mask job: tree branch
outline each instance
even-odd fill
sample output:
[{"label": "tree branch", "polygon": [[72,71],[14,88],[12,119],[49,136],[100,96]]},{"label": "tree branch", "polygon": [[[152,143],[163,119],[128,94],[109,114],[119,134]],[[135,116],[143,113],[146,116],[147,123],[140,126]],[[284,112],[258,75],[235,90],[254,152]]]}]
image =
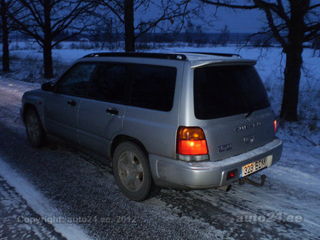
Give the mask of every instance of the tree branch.
[{"label": "tree branch", "polygon": [[102,5],[106,7],[117,17],[120,22],[124,23],[124,21],[123,12],[118,10],[117,7],[119,8],[119,3],[116,3],[116,7],[115,8],[112,4],[111,5],[109,0],[92,0],[96,3]]},{"label": "tree branch", "polygon": [[287,44],[285,40],[280,34],[280,32],[276,25],[275,25],[273,17],[271,11],[269,9],[265,9],[266,19],[267,17],[268,24],[276,40],[280,43],[284,50],[287,48]]},{"label": "tree branch", "polygon": [[236,9],[242,9],[249,10],[256,9],[259,8],[255,5],[243,5],[231,4],[223,2],[218,1],[220,0],[215,1],[207,0],[200,0],[204,3],[205,3],[213,5],[220,7],[224,7]]},{"label": "tree branch", "polygon": [[314,39],[319,36],[320,32],[320,23],[317,23],[307,27],[307,31],[305,32],[309,32],[309,33],[305,35],[304,41],[310,41]]},{"label": "tree branch", "polygon": [[190,13],[191,12],[187,9],[190,3],[190,1],[186,0],[188,1],[183,1],[183,2],[173,6],[171,6],[168,2],[166,6],[163,2],[163,4],[161,4],[165,6],[158,6],[159,9],[163,9],[161,16],[155,19],[152,19],[146,22],[140,22],[135,28],[135,29],[139,29],[140,33],[136,35],[136,38],[138,38],[142,35],[150,31],[155,28],[157,28],[160,23],[166,21],[170,21],[173,23],[174,19],[181,17],[184,17]]},{"label": "tree branch", "polygon": [[32,1],[30,1],[30,3],[24,0],[18,0],[22,5],[23,6],[27,8],[30,12],[34,19],[37,23],[39,26],[43,28],[44,27],[44,23],[41,17],[41,15],[38,11],[36,7],[34,2]]},{"label": "tree branch", "polygon": [[320,7],[320,4],[316,4],[309,7],[310,10]]}]

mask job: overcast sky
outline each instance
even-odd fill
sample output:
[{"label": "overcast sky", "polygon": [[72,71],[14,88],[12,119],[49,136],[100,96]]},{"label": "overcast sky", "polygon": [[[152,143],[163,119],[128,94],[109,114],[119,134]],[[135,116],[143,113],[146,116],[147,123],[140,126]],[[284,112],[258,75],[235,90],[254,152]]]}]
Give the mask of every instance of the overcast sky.
[{"label": "overcast sky", "polygon": [[[230,32],[237,33],[251,33],[259,31],[264,24],[264,16],[262,11],[256,10],[236,10],[220,7],[217,13],[217,19],[213,16],[216,8],[211,5],[204,5],[201,12],[202,14],[202,18],[206,20],[201,22],[200,17],[192,16],[192,20],[193,24],[197,25],[201,25],[203,32],[219,32],[226,24],[229,28]],[[156,17],[157,15],[162,13],[162,10],[159,10],[159,8],[152,8],[152,7],[145,10],[147,11],[137,12],[136,19],[137,23],[141,21],[142,19],[145,20]],[[241,2],[244,0],[239,0],[237,1]]]},{"label": "overcast sky", "polygon": [[[237,11],[227,8],[219,7],[218,12],[218,19],[213,22],[214,26],[212,31],[210,28],[205,31],[213,32],[218,30],[222,28],[226,25],[230,28],[230,32],[247,33],[252,33],[261,30],[261,26],[265,26],[265,16],[263,11],[255,10],[237,10]],[[252,4],[252,1],[244,0],[234,0],[233,3],[238,4]],[[213,6],[206,5],[205,10],[206,8],[206,15],[210,16],[209,12],[214,12],[215,7]],[[320,0],[311,0],[311,5],[319,4]],[[288,4],[288,1],[281,1],[283,2],[285,9]],[[271,2],[277,2],[274,0],[268,0]],[[316,16],[318,18],[320,14]]]},{"label": "overcast sky", "polygon": [[[213,31],[216,31],[222,28],[226,25],[229,27],[230,32],[249,33],[255,32],[259,31],[264,24],[263,23],[264,17],[262,12],[257,10],[240,11],[236,11],[229,9],[223,8],[219,8],[217,17],[219,17],[213,23]],[[213,9],[210,11],[207,10],[207,15],[211,15],[208,13],[213,11]],[[207,31],[213,32],[208,29]]]}]

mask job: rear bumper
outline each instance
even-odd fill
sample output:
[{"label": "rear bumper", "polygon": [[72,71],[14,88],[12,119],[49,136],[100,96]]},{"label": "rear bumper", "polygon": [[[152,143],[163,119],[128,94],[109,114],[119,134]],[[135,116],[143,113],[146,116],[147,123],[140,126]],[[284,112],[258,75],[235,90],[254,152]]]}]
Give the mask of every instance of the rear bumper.
[{"label": "rear bumper", "polygon": [[[159,186],[179,188],[190,189],[200,189],[218,187],[227,185],[241,177],[242,166],[248,163],[256,161],[269,156],[272,156],[272,162],[269,160],[268,168],[279,160],[282,152],[282,140],[276,139],[265,145],[248,152],[216,162],[212,162],[208,161],[204,162],[186,162],[150,154],[149,156],[151,169],[154,181]],[[234,178],[227,180],[227,172],[236,169],[237,169],[238,175]]]}]

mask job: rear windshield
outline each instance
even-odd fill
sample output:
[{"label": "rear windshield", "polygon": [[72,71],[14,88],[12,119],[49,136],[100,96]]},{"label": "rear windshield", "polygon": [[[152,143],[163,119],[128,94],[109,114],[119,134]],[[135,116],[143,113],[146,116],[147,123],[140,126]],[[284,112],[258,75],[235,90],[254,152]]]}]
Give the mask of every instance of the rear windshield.
[{"label": "rear windshield", "polygon": [[209,67],[205,67],[194,69],[194,90],[195,110],[195,114],[198,119],[208,119],[219,118],[244,113],[249,113],[256,110],[266,108],[270,106],[265,89],[258,74],[253,66],[213,66]]}]

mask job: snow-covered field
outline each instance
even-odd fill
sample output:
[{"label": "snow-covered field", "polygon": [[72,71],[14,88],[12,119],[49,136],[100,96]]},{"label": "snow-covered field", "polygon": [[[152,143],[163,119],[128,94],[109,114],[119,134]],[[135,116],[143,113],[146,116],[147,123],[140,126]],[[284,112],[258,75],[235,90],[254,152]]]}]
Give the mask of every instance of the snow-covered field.
[{"label": "snow-covered field", "polygon": [[[240,48],[236,46],[230,46],[226,47],[216,47],[212,48],[208,47],[196,48],[198,47],[181,47],[149,50],[155,52],[211,52],[234,53],[240,54],[243,58],[254,59],[258,60],[257,64],[257,68],[267,88],[271,102],[276,113],[280,111],[283,82],[283,71],[285,64],[285,57],[280,48],[266,48],[262,49],[250,47],[246,47]],[[302,77],[300,87],[300,101],[299,112],[302,119],[320,119],[320,66],[320,57],[313,57],[313,49],[305,49],[303,54],[304,58],[304,65],[302,73]],[[9,78],[20,80],[43,82],[46,80],[41,77],[42,71],[42,54],[40,50],[17,50],[11,52],[15,59],[19,59],[13,73],[9,74]],[[99,49],[95,50],[73,49],[55,49],[53,53],[55,61],[55,68],[56,76],[59,76],[71,63],[87,54],[100,51]]]},{"label": "snow-covered field", "polygon": [[[265,186],[260,188],[249,185],[234,185],[231,191],[226,193],[216,189],[190,192],[169,190],[162,190],[160,194],[142,203],[134,203],[123,197],[116,186],[110,173],[101,165],[94,162],[90,156],[85,156],[81,153],[60,143],[50,143],[49,147],[37,151],[30,148],[25,140],[25,136],[19,114],[20,99],[24,91],[40,87],[38,83],[29,83],[16,80],[29,80],[33,78],[38,82],[42,81],[39,76],[39,62],[33,59],[42,55],[35,50],[20,50],[12,52],[16,56],[14,72],[0,77],[0,176],[26,201],[28,206],[41,216],[57,215],[55,211],[64,216],[92,216],[100,218],[106,216],[125,216],[135,221],[124,224],[115,222],[102,223],[98,222],[70,226],[82,234],[80,227],[93,239],[147,238],[164,239],[283,239],[320,239],[319,207],[320,195],[320,59],[312,56],[312,52],[308,50],[304,51],[305,65],[301,85],[301,101],[299,112],[303,119],[297,123],[287,123],[281,126],[278,135],[284,142],[284,148],[281,160],[278,164],[262,172],[268,176]],[[213,49],[207,48],[189,48],[157,50],[158,51],[171,51],[236,52],[247,58],[258,59],[257,67],[267,88],[274,109],[278,114],[281,101],[283,57],[280,50],[276,48],[262,50],[251,48],[222,47]],[[55,51],[54,55],[61,69],[80,57],[93,51],[60,49]],[[48,211],[46,215],[42,207],[38,208],[31,197],[31,192],[38,192],[45,201]],[[53,225],[54,229],[67,238],[64,226]],[[32,68],[38,70],[30,76],[25,75]],[[0,239],[5,236],[0,226]],[[25,188],[32,189],[29,195]],[[29,60],[21,63],[20,58]]]}]

